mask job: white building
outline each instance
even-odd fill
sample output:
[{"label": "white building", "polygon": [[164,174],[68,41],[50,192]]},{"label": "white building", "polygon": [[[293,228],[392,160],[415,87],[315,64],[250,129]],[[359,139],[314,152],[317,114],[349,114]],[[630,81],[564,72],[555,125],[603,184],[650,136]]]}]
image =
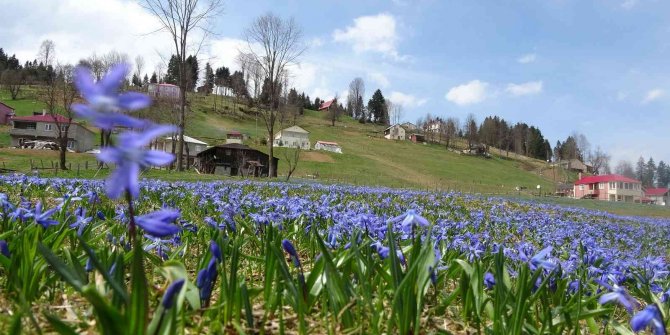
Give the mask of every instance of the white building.
[{"label": "white building", "polygon": [[302,128],[298,126],[293,126],[282,130],[275,135],[274,141],[274,145],[278,147],[287,147],[298,148],[306,150],[309,150],[311,146],[309,139],[309,132]]},{"label": "white building", "polygon": [[406,131],[404,127],[399,124],[395,124],[395,125],[389,127],[384,130],[384,138],[388,139],[397,140],[405,140],[406,138]]},{"label": "white building", "polygon": [[172,99],[176,100],[180,98],[180,90],[178,86],[164,83],[160,84],[150,83],[147,89],[149,95],[155,98],[163,98]]},{"label": "white building", "polygon": [[342,154],[342,150],[338,143],[332,142],[321,141],[317,141],[314,148],[316,150],[322,150]]},{"label": "white building", "polygon": [[[208,144],[204,142],[188,136],[184,135],[184,141],[185,145],[184,150],[184,155],[194,156],[208,148]],[[157,140],[157,141],[154,145],[154,149],[172,153],[173,147],[173,143],[175,147],[174,152],[176,153],[178,150],[179,137],[177,135],[174,142],[172,137],[165,137]]]}]

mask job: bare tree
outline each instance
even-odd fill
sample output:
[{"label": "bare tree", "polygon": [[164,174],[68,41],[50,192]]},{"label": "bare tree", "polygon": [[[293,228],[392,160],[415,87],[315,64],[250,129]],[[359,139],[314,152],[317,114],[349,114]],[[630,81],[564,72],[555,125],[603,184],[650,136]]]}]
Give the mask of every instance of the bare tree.
[{"label": "bare tree", "polygon": [[288,166],[287,175],[285,181],[289,181],[290,178],[296,169],[300,158],[301,148],[299,146],[291,148],[287,148],[284,152],[284,158]]},{"label": "bare tree", "polygon": [[198,29],[203,32],[203,40],[211,32],[207,26],[210,20],[218,14],[222,7],[223,0],[142,0],[144,7],[156,17],[161,23],[161,30],[169,33],[174,44],[176,55],[179,61],[179,85],[181,93],[179,120],[179,137],[177,155],[177,170],[183,171],[184,136],[186,105],[187,79],[190,75],[190,69],[187,69],[186,62],[189,38],[192,33]]},{"label": "bare tree", "polygon": [[636,178],[636,174],[633,165],[630,161],[626,160],[620,160],[617,164],[614,170],[616,174],[623,175],[630,178]]},{"label": "bare tree", "polygon": [[477,141],[478,129],[476,119],[474,115],[475,114],[470,113],[467,117],[464,126],[464,132],[466,136],[468,143],[468,149],[470,149],[473,144]]},{"label": "bare tree", "polygon": [[90,56],[86,58],[79,61],[79,66],[84,66],[90,69],[96,79],[96,80],[100,80],[105,72],[106,71],[101,57],[97,56],[95,53]]},{"label": "bare tree", "polygon": [[137,55],[135,59],[135,65],[136,73],[137,77],[141,79],[145,63],[144,59],[141,55]]},{"label": "bare tree", "polygon": [[70,65],[58,65],[56,69],[56,76],[43,86],[40,93],[40,100],[45,104],[47,113],[52,119],[55,124],[56,137],[59,148],[60,169],[67,170],[66,161],[66,155],[69,138],[69,131],[74,114],[71,106],[77,96],[77,91],[74,86],[74,67]]},{"label": "bare tree", "polygon": [[455,138],[458,127],[459,122],[457,118],[452,117],[448,117],[450,118],[447,118],[446,122],[443,128],[444,129],[443,134],[446,141],[446,148],[448,149],[450,148],[451,140]]},{"label": "bare tree", "polygon": [[163,73],[165,69],[166,66],[163,62],[159,63],[155,66],[155,70],[157,74],[157,82],[159,83],[163,82]]},{"label": "bare tree", "polygon": [[0,76],[0,81],[3,85],[9,92],[12,100],[16,100],[21,90],[21,87],[24,82],[24,76],[22,71],[17,69],[8,69],[3,72],[1,78]]},{"label": "bare tree", "polygon": [[391,125],[395,124],[399,124],[402,118],[403,112],[403,108],[402,104],[394,103],[390,100],[386,100],[386,107],[388,111],[390,117]]},{"label": "bare tree", "polygon": [[53,65],[53,61],[55,57],[55,44],[52,40],[48,39],[42,42],[38,53],[38,58],[41,63],[45,66]]},{"label": "bare tree", "polygon": [[347,99],[347,107],[352,117],[356,119],[365,118],[364,111],[363,97],[365,93],[365,85],[363,79],[359,77],[352,79],[349,85],[349,91]]},{"label": "bare tree", "polygon": [[338,121],[343,113],[343,111],[340,107],[339,103],[338,102],[338,95],[335,95],[335,96],[328,110],[326,115],[328,120],[331,121],[331,126],[335,126],[335,122]]},{"label": "bare tree", "polygon": [[590,153],[590,144],[588,140],[584,134],[576,132],[573,132],[571,136],[573,137],[576,143],[577,148],[579,152],[579,157],[582,161],[586,161],[590,159],[589,157]]},{"label": "bare tree", "polygon": [[[248,46],[248,51],[254,58],[261,68],[264,80],[264,89],[266,96],[259,106],[259,113],[265,123],[268,137],[269,173],[271,177],[276,177],[276,168],[273,161],[273,142],[274,130],[280,103],[282,81],[290,65],[295,64],[305,49],[302,43],[302,31],[293,18],[286,20],[269,13],[257,18],[245,32],[245,36]],[[260,50],[255,49],[253,45],[257,45]]]},{"label": "bare tree", "polygon": [[612,157],[598,146],[595,150],[588,155],[589,159],[588,162],[592,166],[594,174],[598,174],[605,173],[609,171],[609,164]]}]

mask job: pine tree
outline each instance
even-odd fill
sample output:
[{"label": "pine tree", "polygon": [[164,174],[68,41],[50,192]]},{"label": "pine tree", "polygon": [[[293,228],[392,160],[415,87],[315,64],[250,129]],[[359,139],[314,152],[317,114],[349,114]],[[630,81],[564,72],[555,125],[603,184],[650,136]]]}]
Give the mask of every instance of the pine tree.
[{"label": "pine tree", "polygon": [[650,187],[654,185],[655,184],[656,172],[656,166],[654,161],[652,157],[650,157],[646,164],[645,168],[645,172],[644,176],[643,185]]},{"label": "pine tree", "polygon": [[149,81],[149,82],[154,84],[158,83],[158,80],[156,72],[153,72],[153,73]]},{"label": "pine tree", "polygon": [[[386,121],[385,120],[386,101],[380,89],[377,89],[373,94],[367,105],[368,113],[368,120],[378,123],[382,123]],[[386,117],[388,114],[386,112]]]},{"label": "pine tree", "polygon": [[207,62],[205,68],[205,92],[208,96],[211,93],[215,83],[215,75],[213,70],[209,62]]},{"label": "pine tree", "polygon": [[646,165],[643,157],[640,157],[636,165],[635,171],[635,175],[637,180],[642,181],[642,182],[644,186],[644,182],[646,171]]}]

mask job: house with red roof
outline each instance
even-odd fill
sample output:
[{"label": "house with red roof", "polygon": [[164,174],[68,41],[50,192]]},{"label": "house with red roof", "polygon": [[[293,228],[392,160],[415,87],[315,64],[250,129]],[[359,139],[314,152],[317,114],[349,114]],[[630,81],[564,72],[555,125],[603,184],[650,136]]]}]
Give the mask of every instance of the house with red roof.
[{"label": "house with red roof", "polygon": [[321,150],[328,151],[341,154],[342,150],[339,144],[335,142],[321,141],[317,141],[314,147],[315,150]]},{"label": "house with red roof", "polygon": [[14,110],[12,107],[0,102],[0,125],[6,125],[10,124],[10,118],[14,116],[15,114]]},{"label": "house with red roof", "polygon": [[336,99],[331,99],[331,100],[323,102],[319,108],[318,111],[327,110],[329,110],[332,104],[335,103],[336,103]]},{"label": "house with red roof", "polygon": [[646,200],[650,203],[658,205],[667,206],[669,202],[669,194],[670,190],[667,188],[645,188],[644,192]]},{"label": "house with red roof", "polygon": [[607,201],[642,202],[644,195],[641,183],[640,181],[625,176],[614,174],[582,177],[580,172],[580,179],[575,182],[573,186],[573,196],[578,199],[594,199]]},{"label": "house with red roof", "polygon": [[12,127],[9,132],[11,139],[11,145],[14,147],[23,147],[27,142],[36,141],[57,142],[59,134],[57,127],[60,127],[63,132],[69,123],[67,148],[76,152],[84,152],[92,149],[95,142],[95,133],[87,128],[79,122],[71,120],[61,115],[52,115],[40,114],[42,115],[24,116],[16,116],[11,118]]}]

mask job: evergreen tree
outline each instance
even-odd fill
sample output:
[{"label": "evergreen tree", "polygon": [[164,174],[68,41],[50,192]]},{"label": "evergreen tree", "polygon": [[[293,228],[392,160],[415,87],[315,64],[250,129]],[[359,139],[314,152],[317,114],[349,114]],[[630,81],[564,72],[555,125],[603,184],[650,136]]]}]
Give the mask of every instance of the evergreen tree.
[{"label": "evergreen tree", "polygon": [[153,73],[149,81],[149,82],[154,84],[158,83],[158,80],[156,72],[153,72]]},{"label": "evergreen tree", "polygon": [[204,83],[206,95],[207,94],[208,95],[211,93],[215,83],[215,75],[213,70],[209,62],[207,62],[205,68],[205,85]]},{"label": "evergreen tree", "polygon": [[378,123],[385,123],[385,114],[387,119],[388,114],[386,111],[386,101],[381,91],[382,90],[377,89],[373,94],[371,98],[368,103],[367,107],[369,116],[368,120]]},{"label": "evergreen tree", "polygon": [[643,157],[640,157],[636,165],[635,170],[635,175],[637,180],[641,181],[644,186],[644,181],[646,173],[646,165]]},{"label": "evergreen tree", "polygon": [[658,164],[656,173],[657,175],[656,182],[656,186],[660,188],[667,188],[670,183],[670,166],[668,166],[665,162],[661,160]]},{"label": "evergreen tree", "polygon": [[149,84],[149,78],[147,74],[145,73],[144,77],[142,81],[142,86],[145,87]]},{"label": "evergreen tree", "polygon": [[199,66],[198,61],[196,56],[191,55],[186,58],[186,69],[190,71],[190,76],[187,77],[187,87],[189,91],[194,91],[197,85],[199,77]]},{"label": "evergreen tree", "polygon": [[652,157],[650,157],[646,164],[645,169],[643,184],[644,186],[651,187],[655,185],[656,171],[656,166],[654,161]]},{"label": "evergreen tree", "polygon": [[179,60],[177,56],[176,55],[172,55],[168,63],[167,71],[163,79],[163,82],[175,85],[179,85]]}]

